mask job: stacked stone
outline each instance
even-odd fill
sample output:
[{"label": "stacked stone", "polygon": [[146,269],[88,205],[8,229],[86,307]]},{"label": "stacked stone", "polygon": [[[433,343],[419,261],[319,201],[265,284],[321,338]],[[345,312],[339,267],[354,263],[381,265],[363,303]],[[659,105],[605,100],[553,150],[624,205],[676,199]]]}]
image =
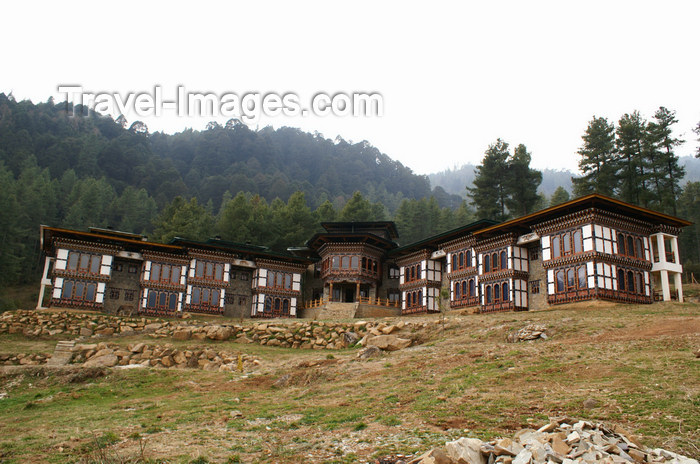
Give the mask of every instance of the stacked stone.
[{"label": "stacked stone", "polygon": [[44,364],[51,355],[46,353],[37,353],[33,354],[0,354],[0,364],[5,365],[35,365]]},{"label": "stacked stone", "polygon": [[445,444],[444,448],[436,448],[409,462],[409,464],[598,464],[645,464],[698,464],[698,461],[663,449],[648,449],[643,446],[627,432],[616,426],[610,427],[585,421],[574,421],[565,418],[553,421],[537,430],[525,429],[516,433],[512,439],[504,438],[486,442],[473,438],[462,438]]},{"label": "stacked stone", "polygon": [[[0,315],[0,333],[21,333],[27,336],[43,336],[70,335],[97,339],[108,336],[146,334],[156,339],[172,337],[177,340],[235,340],[239,342],[290,348],[315,349],[339,349],[348,347],[360,341],[362,345],[374,345],[386,350],[400,349],[411,344],[411,333],[435,324],[417,321],[403,322],[369,321],[339,322],[304,320],[279,320],[267,322],[252,322],[245,324],[225,324],[200,321],[166,320],[124,317],[67,312],[14,311]],[[399,331],[403,332],[401,336],[395,335]]]},{"label": "stacked stone", "polygon": [[72,362],[87,367],[139,366],[146,367],[171,368],[189,368],[216,371],[234,371],[238,369],[239,355],[241,362],[241,368],[248,370],[260,364],[259,360],[252,356],[244,354],[236,354],[198,347],[194,348],[175,348],[171,345],[149,345],[141,343],[127,345],[126,348],[117,345],[102,343],[90,344],[76,345]]}]

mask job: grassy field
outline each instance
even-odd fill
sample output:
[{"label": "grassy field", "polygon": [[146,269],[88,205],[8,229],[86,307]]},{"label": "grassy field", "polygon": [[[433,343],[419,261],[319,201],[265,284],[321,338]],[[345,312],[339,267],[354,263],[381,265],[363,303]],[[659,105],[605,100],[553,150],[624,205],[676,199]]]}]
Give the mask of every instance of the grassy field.
[{"label": "grassy field", "polygon": [[[77,375],[71,370],[5,369],[0,378],[0,462],[232,462],[320,462],[333,463],[370,462],[380,456],[418,453],[462,435],[484,439],[511,434],[518,429],[543,425],[549,416],[567,416],[618,424],[637,435],[648,446],[665,448],[697,458],[700,454],[700,360],[694,355],[700,348],[700,306],[689,302],[634,306],[597,303],[566,306],[550,311],[467,316],[449,315],[445,331],[436,323],[422,335],[423,344],[368,360],[356,360],[357,349],[316,351],[287,349],[223,342],[201,343],[257,356],[262,362],[254,371],[233,374],[192,370],[136,369],[108,371],[105,376]],[[29,340],[16,334],[0,336],[0,353],[51,351],[57,340]],[[505,343],[505,335],[532,322],[547,325],[552,338],[533,342]],[[147,337],[110,339],[123,344],[153,340]],[[596,399],[598,407],[584,408],[585,399]]]}]

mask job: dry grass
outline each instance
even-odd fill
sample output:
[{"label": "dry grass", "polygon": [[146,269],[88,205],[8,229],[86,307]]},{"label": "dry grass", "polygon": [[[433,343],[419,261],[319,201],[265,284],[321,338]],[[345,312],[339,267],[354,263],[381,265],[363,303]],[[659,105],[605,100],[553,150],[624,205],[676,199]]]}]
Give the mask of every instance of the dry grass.
[{"label": "dry grass", "polygon": [[[473,435],[482,438],[510,434],[515,430],[545,422],[548,416],[571,416],[619,424],[640,436],[645,444],[667,448],[696,457],[700,456],[700,361],[694,354],[700,347],[700,307],[695,304],[665,304],[630,306],[599,303],[573,305],[550,311],[467,316],[450,315],[444,333],[437,324],[422,336],[427,343],[367,361],[356,361],[356,351],[299,351],[223,342],[220,348],[254,354],[264,361],[257,371],[242,375],[185,370],[113,371],[107,376],[70,383],[65,375],[26,372],[0,376],[0,391],[7,395],[0,403],[0,462],[60,462],[86,460],[95,437],[112,437],[105,450],[115,456],[141,456],[139,462],[364,462],[385,454],[413,454],[458,436]],[[506,344],[506,334],[531,322],[548,325],[554,337],[546,341]],[[0,353],[31,348],[21,337],[0,337]],[[587,397],[598,400],[599,407],[585,410],[582,404]],[[290,375],[283,387],[274,384],[283,375]]]}]

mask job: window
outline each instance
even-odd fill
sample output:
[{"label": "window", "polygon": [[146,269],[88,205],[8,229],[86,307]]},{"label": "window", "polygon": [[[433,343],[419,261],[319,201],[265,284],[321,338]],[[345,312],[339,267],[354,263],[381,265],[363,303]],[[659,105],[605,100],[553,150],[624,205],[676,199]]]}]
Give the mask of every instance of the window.
[{"label": "window", "polygon": [[462,269],[464,268],[464,253],[462,252],[460,253],[459,254],[459,268]]},{"label": "window", "polygon": [[344,269],[349,269],[350,259],[348,256],[343,256],[341,262],[343,270]]},{"label": "window", "polygon": [[197,259],[195,270],[195,277],[199,279],[223,282],[224,280],[224,264],[201,260]]},{"label": "window", "polygon": [[114,270],[118,272],[122,272],[123,270],[123,264],[121,263],[116,263],[114,266]]},{"label": "window", "polygon": [[130,264],[128,268],[128,273],[137,273],[138,268],[137,267],[136,265]]},{"label": "window", "polygon": [[551,241],[552,251],[552,256],[553,258],[557,258],[561,257],[561,240],[559,236],[554,236]]},{"label": "window", "polygon": [[578,266],[578,288],[583,289],[583,288],[587,288],[587,274],[586,270],[584,266],[580,266],[579,268]]},{"label": "window", "polygon": [[148,280],[152,282],[158,282],[175,285],[179,284],[182,267],[179,265],[173,265],[162,263],[157,263],[155,262],[151,264],[151,268]]},{"label": "window", "polygon": [[535,280],[530,282],[530,293],[533,294],[539,294],[540,292],[540,280]]},{"label": "window", "polygon": [[486,285],[486,303],[492,303],[492,288],[489,284],[487,287]]},{"label": "window", "polygon": [[238,298],[238,305],[240,306],[244,306],[246,303],[246,298],[242,296]]},{"label": "window", "polygon": [[455,282],[454,285],[454,296],[456,300],[462,299],[461,298],[461,286],[460,282]]},{"label": "window", "polygon": [[400,292],[396,290],[388,290],[387,293],[387,298],[388,298],[390,302],[395,303],[399,301],[400,299]]},{"label": "window", "polygon": [[574,249],[574,253],[580,253],[583,251],[582,244],[582,235],[580,230],[575,230],[572,236]]},{"label": "window", "polygon": [[455,272],[458,268],[458,254],[454,253],[456,254],[452,254],[451,261],[451,271]]},{"label": "window", "polygon": [[509,301],[509,286],[507,282],[504,282],[502,285],[502,301]]},{"label": "window", "polygon": [[193,286],[192,288],[190,304],[193,306],[202,306],[219,307],[220,303],[220,289],[216,288],[203,287]]},{"label": "window", "polygon": [[120,298],[120,290],[118,289],[110,289],[109,296],[109,298],[115,300]]},{"label": "window", "polygon": [[556,288],[556,292],[559,293],[579,290],[587,288],[587,276],[586,265],[582,266],[574,267],[559,270],[555,272]]},{"label": "window", "polygon": [[507,252],[504,250],[500,252],[500,269],[506,269],[508,268],[507,257]]},{"label": "window", "polygon": [[86,274],[99,275],[101,267],[102,255],[74,251],[70,251],[68,257],[67,270]]},{"label": "window", "polygon": [[336,269],[336,270],[340,268],[340,259],[338,256],[334,256],[331,258],[332,268],[332,269]]},{"label": "window", "polygon": [[388,277],[391,279],[398,279],[400,275],[400,272],[398,267],[394,265],[390,265],[388,269]]},{"label": "window", "polygon": [[539,249],[537,248],[534,248],[529,251],[530,256],[530,260],[535,261],[539,259]]},{"label": "window", "polygon": [[646,258],[645,257],[643,246],[641,238],[636,238],[635,242],[636,246],[636,248],[637,258],[642,259]]},{"label": "window", "polygon": [[133,301],[135,297],[135,291],[133,290],[125,290],[124,295],[124,300],[127,301]]},{"label": "window", "polygon": [[235,295],[230,294],[226,293],[224,297],[224,304],[227,305],[231,305],[235,303]]},{"label": "window", "polygon": [[157,309],[171,311],[176,311],[179,297],[179,293],[175,292],[161,291],[150,289],[149,288],[146,308],[151,309]]},{"label": "window", "polygon": [[552,258],[554,259],[573,254],[582,253],[583,249],[582,234],[580,228],[572,231],[567,231],[551,237],[551,244]]},{"label": "window", "polygon": [[249,279],[249,273],[244,273],[242,272],[240,276],[240,280],[243,281],[248,281]]},{"label": "window", "polygon": [[[292,290],[292,274],[279,271],[268,271],[267,280],[267,287],[278,288],[283,288],[288,290]],[[242,273],[241,280],[245,280]]]},{"label": "window", "polygon": [[469,279],[469,296],[472,297],[476,296],[475,280],[473,279]]},{"label": "window", "polygon": [[95,282],[73,281],[69,280],[65,281],[62,289],[61,298],[66,300],[94,302],[96,298],[96,292],[97,286]]},{"label": "window", "polygon": [[490,260],[490,255],[486,254],[485,256],[484,254],[483,272],[486,273],[490,272],[491,271]]},{"label": "window", "polygon": [[232,273],[231,271],[229,275],[230,279],[231,280],[236,280],[236,272],[234,271]]},{"label": "window", "polygon": [[421,280],[421,267],[420,263],[413,265],[405,268],[405,278],[406,282]]},{"label": "window", "polygon": [[358,257],[356,256],[352,256],[351,261],[351,269],[358,269]]},{"label": "window", "polygon": [[565,290],[564,271],[560,270],[556,272],[556,291],[558,292],[562,292]]},{"label": "window", "polygon": [[618,254],[644,260],[645,258],[644,246],[641,238],[618,232],[617,234]]}]

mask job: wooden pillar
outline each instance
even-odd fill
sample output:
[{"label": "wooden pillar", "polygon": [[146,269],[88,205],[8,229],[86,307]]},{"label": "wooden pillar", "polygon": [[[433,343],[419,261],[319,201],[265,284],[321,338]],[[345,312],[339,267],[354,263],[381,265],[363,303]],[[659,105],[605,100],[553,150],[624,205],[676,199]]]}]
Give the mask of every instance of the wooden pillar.
[{"label": "wooden pillar", "polygon": [[329,284],[329,296],[328,300],[329,302],[333,301],[333,284],[331,281]]},{"label": "wooden pillar", "polygon": [[357,282],[356,285],[356,301],[360,302],[360,282]]}]

